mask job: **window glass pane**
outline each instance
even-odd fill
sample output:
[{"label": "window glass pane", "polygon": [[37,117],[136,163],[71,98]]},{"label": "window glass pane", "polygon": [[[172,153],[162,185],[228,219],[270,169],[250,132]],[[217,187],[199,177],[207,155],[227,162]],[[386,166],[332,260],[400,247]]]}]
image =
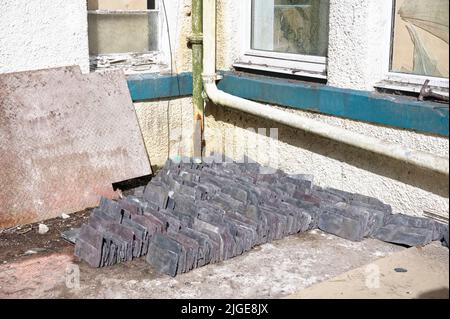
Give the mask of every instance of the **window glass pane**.
[{"label": "window glass pane", "polygon": [[328,44],[328,26],[329,4],[329,0],[252,0],[252,49],[289,53],[320,56],[326,56]]},{"label": "window glass pane", "polygon": [[158,50],[158,11],[136,12],[116,12],[112,11],[107,13],[97,12],[90,12],[88,16],[89,24],[89,47],[91,55],[119,53],[140,53]]},{"label": "window glass pane", "polygon": [[391,67],[392,71],[397,72],[449,78],[449,0],[395,0],[394,31]]}]

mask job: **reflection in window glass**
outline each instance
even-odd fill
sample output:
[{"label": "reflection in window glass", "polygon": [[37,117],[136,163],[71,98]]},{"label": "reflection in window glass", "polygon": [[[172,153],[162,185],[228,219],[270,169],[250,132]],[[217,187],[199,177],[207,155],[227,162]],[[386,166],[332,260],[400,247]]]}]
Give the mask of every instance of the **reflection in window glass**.
[{"label": "reflection in window glass", "polygon": [[91,55],[119,53],[140,53],[154,51],[158,50],[158,12],[153,11],[151,12],[134,12],[130,13],[122,12],[100,13],[89,13],[89,46]]},{"label": "reflection in window glass", "polygon": [[329,0],[252,0],[252,49],[297,54],[321,56],[326,56],[328,44],[328,30]]},{"label": "reflection in window glass", "polygon": [[396,72],[449,78],[449,0],[395,0],[394,31],[392,51],[391,71]]},{"label": "reflection in window glass", "polygon": [[88,0],[89,49],[91,55],[99,55],[121,53],[144,53],[158,50],[159,18],[159,13],[156,9],[156,0]]}]

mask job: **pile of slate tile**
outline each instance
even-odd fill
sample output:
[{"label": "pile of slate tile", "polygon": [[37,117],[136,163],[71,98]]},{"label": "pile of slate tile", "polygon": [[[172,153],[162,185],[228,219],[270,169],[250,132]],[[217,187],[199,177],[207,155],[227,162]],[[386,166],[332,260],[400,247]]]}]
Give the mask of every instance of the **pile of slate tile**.
[{"label": "pile of slate tile", "polygon": [[179,163],[170,161],[147,186],[135,190],[134,194],[116,202],[103,199],[99,207],[94,210],[88,224],[83,226],[76,241],[75,255],[95,267],[107,266],[145,256],[147,261],[160,272],[174,276],[208,264],[220,262],[242,254],[259,245],[317,228],[340,237],[354,241],[360,241],[368,237],[408,246],[425,245],[433,241],[441,241],[448,246],[448,225],[438,223],[433,220],[392,214],[391,207],[374,198],[313,185],[312,175],[290,175],[278,170],[271,172],[255,163],[217,163],[211,158],[199,164],[185,159]]}]

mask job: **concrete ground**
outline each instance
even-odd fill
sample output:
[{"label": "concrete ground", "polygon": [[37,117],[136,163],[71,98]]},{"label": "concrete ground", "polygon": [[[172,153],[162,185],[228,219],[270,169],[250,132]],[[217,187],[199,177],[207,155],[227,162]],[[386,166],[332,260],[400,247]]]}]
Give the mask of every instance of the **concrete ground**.
[{"label": "concrete ground", "polygon": [[301,299],[418,299],[449,299],[449,251],[436,242],[423,248],[411,248],[378,260],[371,264],[358,268],[329,280],[313,286],[290,296],[290,298]]},{"label": "concrete ground", "polygon": [[214,298],[284,298],[304,289],[385,257],[404,251],[405,248],[373,240],[356,243],[317,231],[287,238],[283,240],[261,246],[246,254],[221,263],[204,267],[174,278],[158,274],[142,259],[104,269],[93,269],[83,262],[75,261],[73,257],[73,247],[69,245],[57,252],[27,255],[0,265],[0,298]]}]

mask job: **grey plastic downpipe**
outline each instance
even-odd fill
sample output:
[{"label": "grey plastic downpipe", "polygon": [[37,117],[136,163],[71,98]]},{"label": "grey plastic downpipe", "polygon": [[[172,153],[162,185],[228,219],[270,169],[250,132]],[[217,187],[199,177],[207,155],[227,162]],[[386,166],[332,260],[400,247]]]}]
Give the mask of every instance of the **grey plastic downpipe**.
[{"label": "grey plastic downpipe", "polygon": [[449,159],[421,151],[410,149],[401,145],[392,143],[368,136],[356,133],[331,125],[277,109],[264,104],[258,103],[234,96],[218,89],[216,83],[217,79],[216,66],[216,0],[203,0],[203,24],[204,46],[203,69],[203,78],[204,90],[208,99],[215,104],[224,106],[299,129],[345,144],[401,161],[423,169],[429,170],[449,176]]}]

